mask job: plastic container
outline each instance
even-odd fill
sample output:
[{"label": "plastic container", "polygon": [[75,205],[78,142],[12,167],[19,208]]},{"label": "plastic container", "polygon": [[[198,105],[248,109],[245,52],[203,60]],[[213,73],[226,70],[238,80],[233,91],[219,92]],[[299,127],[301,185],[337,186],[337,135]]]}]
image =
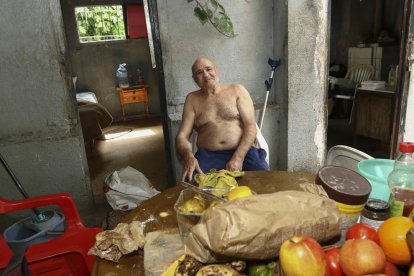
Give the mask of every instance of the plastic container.
[{"label": "plastic container", "polygon": [[353,224],[357,223],[371,191],[371,185],[367,180],[355,171],[343,167],[333,166],[325,166],[318,171],[315,183],[321,185],[326,192],[329,198],[335,200],[337,206],[341,214],[342,218],[341,240],[340,242],[344,240],[346,232]]},{"label": "plastic container", "polygon": [[391,209],[391,216],[410,216],[414,206],[414,143],[406,142],[401,142],[399,146],[400,154],[398,158],[395,162],[393,171],[389,174],[388,179],[388,184],[391,191],[390,201]]},{"label": "plastic container", "polygon": [[179,206],[189,200],[193,198],[197,195],[202,197],[205,201],[206,208],[211,205],[214,200],[206,196],[202,195],[191,189],[184,189],[180,194],[174,206],[174,209],[176,212],[178,226],[181,238],[184,239],[190,233],[190,229],[199,222],[203,213],[194,213],[192,214],[184,213],[179,210]]},{"label": "plastic container", "polygon": [[119,64],[116,74],[116,75],[118,82],[118,86],[122,88],[125,88],[129,87],[128,72],[127,73],[126,63],[121,63],[123,64]]},{"label": "plastic container", "polygon": [[364,89],[374,90],[379,89],[384,89],[386,85],[385,81],[379,81],[367,80],[369,81],[365,81],[361,82],[361,87],[359,88]]},{"label": "plastic container", "polygon": [[391,64],[390,69],[388,76],[388,86],[393,89],[396,87],[397,81],[397,70],[395,66]]},{"label": "plastic container", "polygon": [[15,254],[19,254],[24,252],[29,245],[44,242],[57,237],[57,235],[48,233],[51,231],[57,231],[63,233],[65,226],[65,219],[64,215],[58,212],[54,211],[47,211],[42,213],[49,218],[43,222],[36,222],[36,216],[29,217],[17,222],[6,229],[3,234],[5,240]]},{"label": "plastic container", "polygon": [[359,162],[357,168],[358,168],[358,172],[370,182],[372,190],[368,198],[374,198],[386,201],[388,202],[390,195],[390,190],[387,181],[388,176],[393,169],[395,160],[383,159],[370,159],[368,160],[364,160]]}]

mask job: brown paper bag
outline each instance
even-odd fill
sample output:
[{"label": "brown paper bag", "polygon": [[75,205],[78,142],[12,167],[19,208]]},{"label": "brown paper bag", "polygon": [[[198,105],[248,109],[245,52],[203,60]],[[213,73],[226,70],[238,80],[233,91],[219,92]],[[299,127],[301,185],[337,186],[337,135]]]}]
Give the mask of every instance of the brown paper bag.
[{"label": "brown paper bag", "polygon": [[191,228],[191,232],[184,240],[185,252],[204,263],[209,263],[223,261],[230,258],[234,258],[246,260],[253,259],[270,259],[278,256],[281,244],[287,239],[295,235],[308,235],[320,242],[328,240],[340,234],[340,214],[333,200],[302,191],[284,191],[271,194],[254,195],[225,203],[206,210],[198,224]]}]

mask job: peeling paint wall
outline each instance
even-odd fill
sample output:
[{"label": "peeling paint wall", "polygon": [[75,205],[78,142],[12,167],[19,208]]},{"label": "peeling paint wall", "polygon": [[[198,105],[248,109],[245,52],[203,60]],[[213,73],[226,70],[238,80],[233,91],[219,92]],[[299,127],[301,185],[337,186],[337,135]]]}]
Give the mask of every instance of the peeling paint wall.
[{"label": "peeling paint wall", "polygon": [[308,0],[288,1],[288,141],[288,170],[296,171],[315,172],[324,164],[326,149],[326,107],[327,71],[329,9],[329,0],[312,1]]},{"label": "peeling paint wall", "polygon": [[[17,0],[19,1],[3,1],[0,11],[0,32],[3,38],[0,45],[0,88],[2,99],[0,103],[0,151],[30,196],[67,192],[71,193],[80,211],[88,209],[93,202],[89,184],[88,171],[79,122],[74,99],[69,90],[70,84],[65,62],[65,47],[61,12],[59,1],[49,1],[45,0],[33,1]],[[7,199],[21,199],[22,197],[14,183],[2,167],[0,167],[0,196]],[[0,227],[7,224],[9,216],[3,216]]]}]

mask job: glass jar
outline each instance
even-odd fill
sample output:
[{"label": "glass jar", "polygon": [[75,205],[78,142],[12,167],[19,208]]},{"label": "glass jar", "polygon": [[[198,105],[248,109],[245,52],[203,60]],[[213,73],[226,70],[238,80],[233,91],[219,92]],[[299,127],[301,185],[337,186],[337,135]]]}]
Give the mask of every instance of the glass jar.
[{"label": "glass jar", "polygon": [[390,217],[390,207],[389,203],[383,200],[377,199],[375,199],[371,198],[373,199],[368,199],[368,200],[361,214],[360,219],[360,223],[362,223],[367,224],[371,226],[375,229],[376,229],[377,231],[384,221]]}]

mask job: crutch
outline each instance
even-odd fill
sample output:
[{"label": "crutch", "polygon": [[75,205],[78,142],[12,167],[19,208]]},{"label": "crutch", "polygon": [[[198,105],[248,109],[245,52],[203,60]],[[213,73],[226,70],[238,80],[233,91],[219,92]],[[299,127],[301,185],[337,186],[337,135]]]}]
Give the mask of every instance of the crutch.
[{"label": "crutch", "polygon": [[263,122],[267,104],[269,92],[271,89],[273,81],[273,77],[275,69],[280,65],[281,61],[280,59],[276,60],[269,58],[268,60],[268,64],[271,66],[272,70],[269,79],[265,81],[266,89],[267,89],[266,94],[264,105],[259,125],[259,131],[260,129],[261,131]]}]

